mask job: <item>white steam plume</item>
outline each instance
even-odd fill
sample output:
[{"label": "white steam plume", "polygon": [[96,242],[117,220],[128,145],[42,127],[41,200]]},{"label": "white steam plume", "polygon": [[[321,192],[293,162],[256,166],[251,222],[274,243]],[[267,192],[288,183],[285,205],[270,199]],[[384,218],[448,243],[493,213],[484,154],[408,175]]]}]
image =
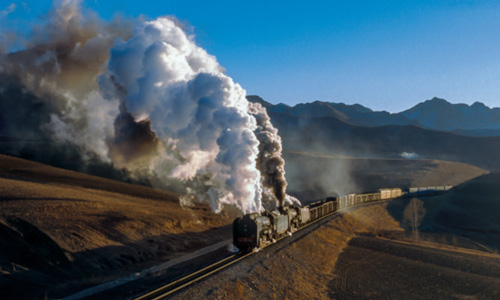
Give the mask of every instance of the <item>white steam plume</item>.
[{"label": "white steam plume", "polygon": [[109,160],[106,139],[113,132],[113,120],[118,112],[118,103],[109,102],[102,97],[96,80],[106,69],[110,49],[117,37],[128,38],[132,34],[133,25],[130,21],[115,19],[108,23],[101,20],[92,12],[82,13],[79,0],[66,0],[59,2],[49,14],[33,30],[32,39],[26,42],[24,50],[0,56],[0,72],[16,76],[26,87],[31,92],[40,99],[50,112],[49,121],[44,127],[51,131],[56,141],[73,143],[81,149],[84,156],[90,153],[96,154],[103,160]]},{"label": "white steam plume", "polygon": [[108,23],[101,20],[92,12],[82,13],[79,0],[61,1],[49,15],[47,21],[34,29],[34,38],[26,44],[26,50],[8,54],[0,60],[0,71],[17,77],[47,108],[48,118],[40,118],[55,140],[76,144],[85,153],[97,154],[102,160],[112,162],[114,166],[129,170],[131,174],[142,178],[146,177],[157,186],[175,186],[186,195],[182,201],[193,199],[210,203],[215,211],[220,211],[226,204],[235,205],[245,212],[262,211],[264,201],[282,205],[295,199],[286,195],[286,183],[284,175],[284,162],[281,156],[281,139],[262,106],[248,102],[244,90],[224,73],[216,58],[195,44],[193,36],[187,35],[174,19],[164,17],[138,24],[132,34],[129,21],[115,20]]},{"label": "white steam plume", "polygon": [[[143,24],[136,29],[133,37],[112,49],[107,78],[117,86],[116,95],[123,101],[126,112],[132,115],[135,121],[149,120],[151,128],[167,149],[160,162],[155,154],[155,164],[148,164],[150,172],[163,179],[176,178],[191,186],[190,192],[200,199],[210,200],[217,211],[224,204],[236,204],[244,211],[262,211],[261,197],[264,187],[272,188],[279,201],[283,204],[286,186],[281,149],[281,142],[276,130],[271,125],[264,108],[249,103],[245,97],[245,91],[224,74],[216,59],[201,48],[171,19],[160,18]],[[144,167],[131,162],[126,167],[140,169]]]}]

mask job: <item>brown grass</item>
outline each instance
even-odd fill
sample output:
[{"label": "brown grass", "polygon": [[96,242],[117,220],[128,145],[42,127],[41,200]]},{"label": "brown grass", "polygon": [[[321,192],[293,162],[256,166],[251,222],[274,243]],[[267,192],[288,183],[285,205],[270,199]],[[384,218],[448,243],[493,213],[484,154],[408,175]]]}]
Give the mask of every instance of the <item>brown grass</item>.
[{"label": "brown grass", "polygon": [[[197,291],[193,299],[329,299],[328,292],[328,282],[334,278],[333,272],[338,258],[351,239],[359,234],[366,233],[378,233],[382,231],[401,231],[399,224],[387,212],[384,205],[364,208],[351,211],[323,226],[288,247],[277,252],[272,252],[260,261],[256,263],[249,262],[252,266],[249,271],[235,270],[226,275],[222,274],[219,280],[224,280],[217,288],[212,287],[208,293]],[[194,296],[190,294],[181,294],[175,299],[182,299]],[[208,285],[215,283],[218,279],[214,278]],[[229,277],[235,279],[228,281]]]},{"label": "brown grass", "polygon": [[[23,266],[29,271],[42,272],[42,279],[30,276],[15,279],[19,272],[9,274],[15,282],[29,284],[33,281],[54,287],[52,270],[43,267],[52,254],[62,251],[69,261],[69,265],[63,268],[53,267],[58,272],[67,272],[73,277],[91,278],[94,285],[110,275],[121,276],[135,270],[230,238],[231,234],[228,225],[234,220],[231,216],[213,214],[206,204],[184,209],[179,204],[177,195],[161,190],[119,182],[65,170],[6,156],[0,154],[0,229],[5,233],[0,235],[0,269],[11,270],[16,266]],[[31,251],[29,261],[17,256],[16,251],[11,249],[27,250]],[[17,285],[0,279],[0,288],[15,289]],[[39,243],[45,245],[49,240],[56,244],[40,249]],[[29,235],[30,239],[15,238]],[[64,282],[65,278],[59,278],[57,282]]]},{"label": "brown grass", "polygon": [[174,299],[432,299],[466,299],[468,295],[476,299],[496,299],[500,292],[500,256],[479,251],[425,242],[415,243],[405,234],[398,221],[388,210],[388,203],[351,210],[288,246],[267,249],[255,255],[234,267],[215,276],[191,289],[178,294]]}]

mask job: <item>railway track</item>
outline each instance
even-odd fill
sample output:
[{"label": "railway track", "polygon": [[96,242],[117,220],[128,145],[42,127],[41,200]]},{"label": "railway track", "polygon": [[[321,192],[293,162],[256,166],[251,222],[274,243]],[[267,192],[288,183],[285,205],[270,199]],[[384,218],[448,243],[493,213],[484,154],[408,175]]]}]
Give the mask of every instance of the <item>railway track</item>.
[{"label": "railway track", "polygon": [[156,300],[165,298],[184,288],[208,277],[240,261],[253,254],[253,252],[243,254],[234,254],[203,268],[185,276],[169,283],[159,288],[142,295],[139,297],[133,299],[135,300]]},{"label": "railway track", "polygon": [[[240,261],[258,252],[257,250],[253,252],[233,254],[210,265],[164,285],[154,290],[133,299],[135,300],[157,300],[166,298],[181,290],[206,278]],[[341,209],[341,210],[333,212],[318,219],[306,225],[296,232],[297,234],[302,233],[301,235],[307,235],[311,230],[310,226],[318,225],[316,228],[325,222],[327,218],[332,218],[347,210],[348,209]],[[282,237],[275,242],[267,245],[261,249],[259,251],[276,244],[287,237]],[[350,208],[371,205],[375,203],[366,203],[350,207]],[[310,230],[303,230],[307,228]]]},{"label": "railway track", "polygon": [[[334,218],[343,214],[354,208],[376,205],[394,200],[392,197],[391,199],[375,201],[357,204],[337,210],[306,224],[298,230],[293,233],[293,237],[285,236],[272,243],[266,245],[257,251],[245,253],[232,254],[212,264],[168,283],[156,289],[131,299],[139,300],[154,299],[164,299],[183,289],[208,277],[268,247],[275,247],[276,252],[301,239],[314,230],[328,223]],[[62,299],[78,299],[87,298],[99,293],[105,293],[110,290],[129,282],[137,279],[137,272],[132,279],[128,278],[116,280],[120,282],[105,283],[100,286],[94,287]],[[139,289],[145,290],[145,286],[137,287],[125,291],[120,294],[121,297],[129,297],[132,295],[139,295]],[[157,269],[157,266],[146,270],[146,274],[139,274],[141,278],[152,272],[157,272],[149,269]],[[175,265],[171,265],[160,270],[165,270]],[[171,278],[177,276],[172,274]],[[285,239],[285,243],[280,242]],[[114,292],[109,292],[112,296]],[[188,260],[182,261],[187,262]]]}]

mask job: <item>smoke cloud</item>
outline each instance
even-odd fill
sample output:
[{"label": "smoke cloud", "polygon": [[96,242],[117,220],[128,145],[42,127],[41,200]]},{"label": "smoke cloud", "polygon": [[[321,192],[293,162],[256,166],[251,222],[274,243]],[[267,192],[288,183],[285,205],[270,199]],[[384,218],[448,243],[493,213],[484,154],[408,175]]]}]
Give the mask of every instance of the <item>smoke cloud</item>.
[{"label": "smoke cloud", "polygon": [[0,19],[4,18],[5,17],[16,10],[16,4],[14,3],[12,3],[5,8],[1,10],[0,11]]},{"label": "smoke cloud", "polygon": [[[210,203],[214,211],[220,211],[226,205],[235,205],[245,212],[260,211],[265,207],[298,201],[286,194],[284,162],[281,156],[281,140],[263,106],[247,102],[245,90],[224,73],[216,58],[197,45],[192,35],[188,35],[174,18],[162,17],[152,21],[140,22],[116,18],[109,22],[102,21],[92,12],[82,10],[79,1],[63,1],[56,5],[44,21],[33,30],[33,36],[22,51],[4,54],[0,58],[0,71],[12,84],[4,83],[0,90],[0,97],[11,99],[9,107],[0,113],[0,134],[4,137],[24,138],[38,136],[62,145],[73,145],[85,160],[98,159],[128,172],[137,178],[146,178],[156,186],[173,188],[184,194],[182,202],[194,200]],[[11,97],[13,86],[28,93],[28,106],[17,105]],[[13,123],[22,123],[23,119],[15,120],[8,116],[22,112],[21,116],[35,118],[32,125],[21,126],[23,133]]]}]

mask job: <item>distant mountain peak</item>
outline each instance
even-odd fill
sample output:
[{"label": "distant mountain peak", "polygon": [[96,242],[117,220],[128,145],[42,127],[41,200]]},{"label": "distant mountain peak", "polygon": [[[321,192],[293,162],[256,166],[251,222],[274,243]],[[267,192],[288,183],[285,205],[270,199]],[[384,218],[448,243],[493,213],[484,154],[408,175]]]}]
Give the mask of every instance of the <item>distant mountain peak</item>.
[{"label": "distant mountain peak", "polygon": [[461,134],[491,136],[500,132],[500,108],[490,108],[483,103],[476,101],[472,105],[464,104],[453,104],[442,98],[434,97],[418,104],[403,112],[391,114],[385,111],[374,111],[360,104],[351,104],[328,102],[317,100],[306,103],[301,103],[291,106],[282,103],[274,105],[255,95],[247,96],[249,101],[261,103],[271,113],[277,113],[304,118],[334,118],[355,125],[369,127],[391,125],[414,125],[441,131],[452,131]]},{"label": "distant mountain peak", "polygon": [[425,101],[416,105],[415,106],[415,107],[421,105],[437,105],[444,106],[453,105],[453,104],[442,98],[434,97],[432,99],[428,100]]},{"label": "distant mountain peak", "polygon": [[247,95],[246,97],[248,101],[255,103],[259,103],[263,106],[267,108],[268,107],[272,106],[272,104],[264,100],[264,99],[257,95]]},{"label": "distant mountain peak", "polygon": [[471,108],[478,109],[491,109],[483,103],[481,102],[475,101],[477,102],[474,102],[471,106]]},{"label": "distant mountain peak", "polygon": [[376,112],[360,104],[351,104],[328,102],[317,100],[310,102],[297,104],[291,107],[281,103],[276,105],[271,104],[258,96],[252,95],[246,97],[249,101],[261,103],[267,109],[270,114],[277,113],[304,118],[334,118],[343,122],[349,123],[353,125],[373,127],[375,126],[396,125],[410,125],[414,123],[403,116],[396,114],[391,114],[384,111],[380,112]]},{"label": "distant mountain peak", "polygon": [[335,106],[336,108],[340,110],[351,109],[357,112],[362,113],[371,113],[374,111],[360,104],[346,104],[342,102],[338,103],[330,103],[330,104]]},{"label": "distant mountain peak", "polygon": [[442,102],[449,103],[446,99],[437,97],[433,97],[432,99],[424,101],[426,102],[433,101]]},{"label": "distant mountain peak", "polygon": [[492,109],[480,102],[476,102],[471,105],[463,104],[453,104],[441,98],[435,97],[400,113],[409,119],[416,121],[426,128],[437,130],[451,131],[458,130],[500,130],[500,109]]}]

